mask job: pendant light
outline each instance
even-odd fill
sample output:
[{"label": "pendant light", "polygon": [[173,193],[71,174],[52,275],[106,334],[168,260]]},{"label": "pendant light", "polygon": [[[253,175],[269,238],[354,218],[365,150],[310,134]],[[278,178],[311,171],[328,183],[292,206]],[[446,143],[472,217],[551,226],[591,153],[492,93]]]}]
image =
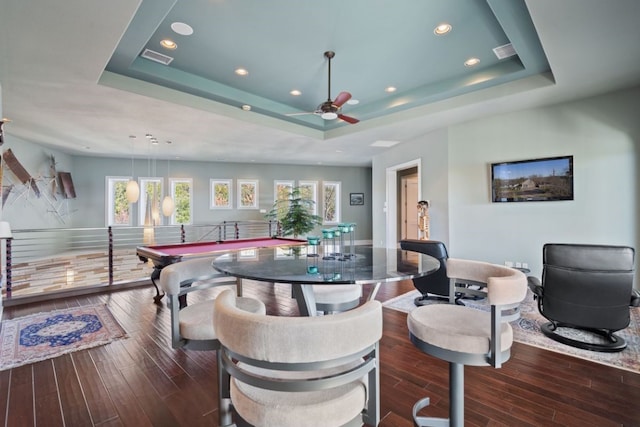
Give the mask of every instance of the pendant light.
[{"label": "pendant light", "polygon": [[[164,198],[162,204],[162,212],[165,217],[170,217],[174,211],[175,205],[174,201],[168,193]],[[170,158],[168,158],[167,163],[167,180],[170,181]],[[171,141],[167,141],[167,145],[171,143]]]},{"label": "pendant light", "polygon": [[131,156],[132,168],[131,178],[128,182],[126,186],[126,197],[129,203],[135,203],[139,200],[140,190],[138,183],[134,178],[134,146],[133,141],[136,137],[133,135],[129,136],[132,140],[132,152]]}]

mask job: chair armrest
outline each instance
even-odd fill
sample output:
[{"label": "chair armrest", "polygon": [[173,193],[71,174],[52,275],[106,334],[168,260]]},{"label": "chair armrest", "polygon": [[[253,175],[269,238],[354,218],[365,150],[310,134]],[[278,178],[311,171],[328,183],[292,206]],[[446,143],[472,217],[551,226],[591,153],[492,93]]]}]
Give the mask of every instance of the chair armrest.
[{"label": "chair armrest", "polygon": [[527,278],[528,284],[529,289],[533,292],[535,298],[536,297],[542,298],[543,294],[543,288],[540,281],[537,277],[532,276],[528,276]]}]

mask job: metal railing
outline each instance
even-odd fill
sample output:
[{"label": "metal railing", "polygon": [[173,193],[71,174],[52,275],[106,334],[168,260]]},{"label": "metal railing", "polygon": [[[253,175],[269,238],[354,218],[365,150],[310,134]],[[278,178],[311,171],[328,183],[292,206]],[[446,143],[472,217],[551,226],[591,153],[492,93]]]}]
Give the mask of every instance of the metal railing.
[{"label": "metal railing", "polygon": [[4,298],[9,299],[48,293],[63,292],[84,287],[111,285],[149,280],[152,270],[152,266],[139,260],[136,254],[136,247],[142,246],[203,241],[220,241],[279,235],[280,228],[277,221],[225,221],[217,224],[181,226],[131,227],[75,228],[35,229],[31,230],[14,230],[12,239],[6,239],[6,267],[2,292]]}]

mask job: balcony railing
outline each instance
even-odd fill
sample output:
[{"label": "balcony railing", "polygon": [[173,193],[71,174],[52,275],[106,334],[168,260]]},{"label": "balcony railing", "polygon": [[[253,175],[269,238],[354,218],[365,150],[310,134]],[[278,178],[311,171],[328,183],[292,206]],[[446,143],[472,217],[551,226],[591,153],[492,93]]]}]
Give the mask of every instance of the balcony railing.
[{"label": "balcony railing", "polygon": [[136,247],[140,246],[202,241],[218,241],[279,235],[279,224],[274,221],[226,221],[221,223],[205,225],[140,227],[72,228],[14,230],[12,239],[6,240],[6,266],[3,283],[2,294],[5,301],[46,294],[51,295],[91,287],[111,286],[149,280],[152,270],[152,266],[139,260],[136,255]]}]

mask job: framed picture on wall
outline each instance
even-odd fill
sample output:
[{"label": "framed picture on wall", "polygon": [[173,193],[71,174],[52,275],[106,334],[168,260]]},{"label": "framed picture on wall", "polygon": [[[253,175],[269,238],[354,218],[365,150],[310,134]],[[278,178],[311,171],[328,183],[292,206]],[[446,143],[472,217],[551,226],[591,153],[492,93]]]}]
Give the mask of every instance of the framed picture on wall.
[{"label": "framed picture on wall", "polygon": [[258,209],[258,180],[237,179],[238,191],[238,209]]},{"label": "framed picture on wall", "polygon": [[350,205],[364,205],[364,193],[350,193]]},{"label": "framed picture on wall", "polygon": [[232,209],[232,179],[210,179],[210,209]]}]

